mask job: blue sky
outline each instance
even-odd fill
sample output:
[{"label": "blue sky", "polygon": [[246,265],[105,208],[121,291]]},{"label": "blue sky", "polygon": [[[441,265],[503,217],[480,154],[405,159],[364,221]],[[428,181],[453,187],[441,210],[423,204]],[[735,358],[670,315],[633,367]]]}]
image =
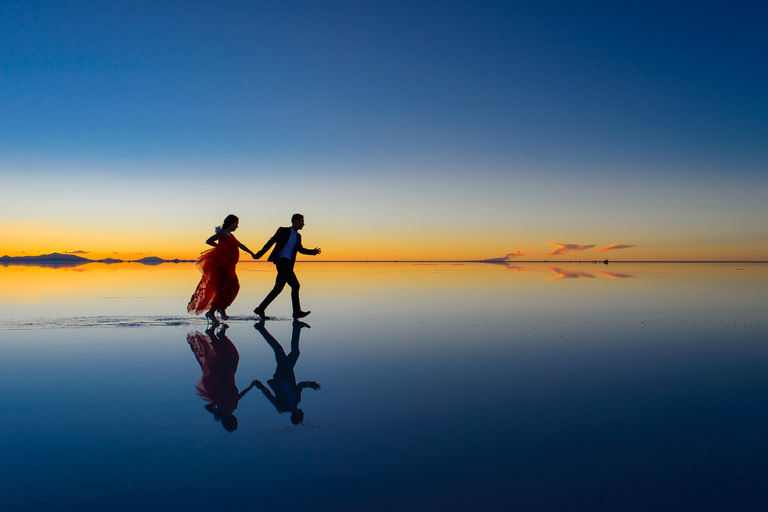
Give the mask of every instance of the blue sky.
[{"label": "blue sky", "polygon": [[[297,2],[30,2],[5,2],[0,23],[0,161],[14,188],[31,191],[28,174],[81,176],[101,195],[115,186],[107,176],[126,173],[153,180],[226,178],[240,182],[286,176],[318,186],[326,180],[388,180],[411,183],[421,201],[441,211],[445,204],[476,196],[480,210],[487,206],[493,182],[505,189],[521,182],[552,218],[538,227],[542,242],[585,243],[576,232],[573,240],[551,240],[552,224],[570,210],[552,206],[577,201],[573,193],[596,202],[600,188],[608,201],[636,190],[638,205],[672,192],[671,202],[697,204],[685,187],[702,188],[700,208],[729,199],[740,223],[750,221],[763,198],[768,167],[768,71],[766,65],[768,5],[755,2]],[[451,190],[436,197],[429,193],[438,181]],[[519,216],[520,212],[507,210],[499,193],[497,213]],[[592,215],[611,215],[598,208]]]}]

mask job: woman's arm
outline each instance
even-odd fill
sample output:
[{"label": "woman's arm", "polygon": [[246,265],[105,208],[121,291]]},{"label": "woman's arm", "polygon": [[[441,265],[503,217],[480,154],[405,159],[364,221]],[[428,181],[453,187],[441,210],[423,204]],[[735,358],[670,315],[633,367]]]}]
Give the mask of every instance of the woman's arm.
[{"label": "woman's arm", "polygon": [[241,242],[239,245],[239,248],[247,253],[249,253],[253,258],[257,258],[256,257],[255,253],[254,253],[243,244]]},{"label": "woman's arm", "polygon": [[218,232],[213,235],[207,239],[205,243],[214,247],[218,246],[217,245],[217,241],[221,239],[222,235],[222,232]]},{"label": "woman's arm", "polygon": [[238,399],[242,398],[243,396],[255,386],[256,386],[258,381],[254,380],[252,383],[239,394]]}]

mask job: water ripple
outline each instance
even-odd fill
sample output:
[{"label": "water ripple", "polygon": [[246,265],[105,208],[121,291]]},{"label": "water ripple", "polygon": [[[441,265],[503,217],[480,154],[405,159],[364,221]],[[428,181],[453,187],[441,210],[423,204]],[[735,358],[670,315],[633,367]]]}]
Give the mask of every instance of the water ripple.
[{"label": "water ripple", "polygon": [[[77,329],[97,327],[135,328],[150,327],[197,326],[208,322],[204,317],[182,316],[92,316],[86,317],[40,318],[11,321],[0,321],[0,330],[41,329]],[[254,316],[231,316],[226,322],[254,321]]]}]

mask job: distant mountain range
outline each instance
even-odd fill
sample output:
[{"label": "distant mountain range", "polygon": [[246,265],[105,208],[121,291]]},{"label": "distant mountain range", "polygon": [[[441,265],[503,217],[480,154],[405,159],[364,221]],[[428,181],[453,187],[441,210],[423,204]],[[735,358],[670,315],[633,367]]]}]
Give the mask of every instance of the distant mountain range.
[{"label": "distant mountain range", "polygon": [[86,258],[73,254],[53,253],[35,256],[20,256],[16,257],[4,256],[0,257],[0,265],[6,266],[13,265],[28,265],[58,267],[73,266],[77,266],[92,263],[104,263],[108,264],[119,263],[140,263],[146,265],[158,265],[164,263],[171,263],[192,262],[196,260],[183,260],[177,259],[169,260],[156,257],[147,257],[136,260],[125,260],[110,258],[95,260]]}]

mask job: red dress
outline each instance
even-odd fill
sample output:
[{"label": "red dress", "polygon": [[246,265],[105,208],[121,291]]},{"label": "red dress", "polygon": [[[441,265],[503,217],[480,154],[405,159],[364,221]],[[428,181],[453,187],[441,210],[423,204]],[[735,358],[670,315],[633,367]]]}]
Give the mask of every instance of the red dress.
[{"label": "red dress", "polygon": [[239,257],[239,242],[232,234],[218,242],[215,247],[202,253],[197,262],[197,266],[203,275],[187,307],[189,313],[199,314],[210,309],[218,310],[225,309],[232,304],[238,293],[240,286],[235,270]]}]

